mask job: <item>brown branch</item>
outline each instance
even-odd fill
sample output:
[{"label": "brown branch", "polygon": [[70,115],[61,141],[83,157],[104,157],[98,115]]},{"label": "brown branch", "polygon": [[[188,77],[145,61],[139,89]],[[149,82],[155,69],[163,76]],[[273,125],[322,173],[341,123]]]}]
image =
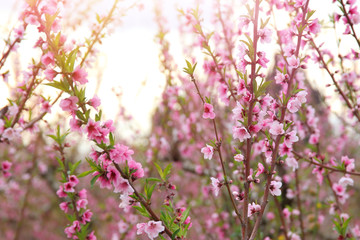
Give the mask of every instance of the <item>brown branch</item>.
[{"label": "brown branch", "polygon": [[296,191],[296,195],[297,207],[299,211],[299,217],[301,232],[301,239],[304,240],[305,240],[306,234],[305,236],[305,231],[303,219],[303,213],[301,203],[301,191],[299,183],[298,170],[295,170],[295,177]]},{"label": "brown branch", "polygon": [[[221,140],[218,135],[216,125],[215,119],[212,119],[216,140],[217,145],[216,149],[219,155],[220,162],[221,164],[222,170],[224,177],[225,185],[227,189],[229,196],[231,200],[232,205],[238,218],[239,219],[242,226],[242,230],[244,227],[244,223],[240,213],[236,205],[235,199],[234,198],[231,192],[230,185],[227,179],[227,175],[226,170],[224,165],[224,161],[221,152]],[[198,94],[203,103],[205,103],[205,101],[199,89],[193,74],[190,74],[191,80],[194,84],[196,88]]]},{"label": "brown branch", "polygon": [[334,172],[340,172],[346,174],[357,176],[360,176],[360,172],[350,172],[345,170],[339,169],[322,164],[314,161],[305,157],[298,153],[294,151],[291,152],[298,157],[300,159],[302,159],[312,164],[320,167],[323,168],[330,170]]},{"label": "brown branch", "polygon": [[326,63],[320,50],[316,45],[313,39],[311,39],[311,41],[312,45],[318,54],[320,60],[324,68],[328,73],[331,78],[333,83],[340,94],[348,107],[355,115],[359,122],[360,122],[360,115],[358,110],[353,107],[346,95],[342,90],[339,85],[337,81],[335,79],[334,73],[331,72],[328,67]]},{"label": "brown branch", "polygon": [[[130,185],[134,191],[135,196],[138,198],[139,202],[143,205],[150,215],[155,221],[161,221],[160,219],[152,209],[150,206],[151,205],[147,203],[139,193],[134,186],[131,177],[126,176],[117,163],[113,162],[114,165],[123,178],[128,180]],[[165,229],[165,233],[171,238],[173,234],[166,226],[163,221],[163,225]]]},{"label": "brown branch", "polygon": [[[41,120],[47,113],[48,112],[43,112],[43,113],[39,115],[39,116],[35,118],[24,127],[23,130],[25,130],[32,127],[35,123]],[[63,91],[61,91],[58,95],[56,99],[53,101],[51,105],[53,106],[59,99],[63,93]]]},{"label": "brown branch", "polygon": [[[272,177],[278,152],[280,142],[282,135],[278,135],[276,138],[275,143],[275,148],[272,153],[271,166],[270,172],[268,173],[266,185],[261,206],[261,211],[260,209],[259,215],[255,223],[252,233],[250,237],[250,240],[254,240],[261,222],[263,214],[264,214],[265,208],[268,202],[268,199],[270,187]],[[293,69],[289,80],[286,96],[288,99],[291,93],[291,88],[292,82],[295,76],[296,70],[297,69]],[[301,27],[305,26],[306,22],[306,17],[308,9],[309,1],[311,0],[307,0],[304,7],[302,8],[303,12],[302,20],[301,23]],[[304,31],[300,31],[298,34],[296,50],[294,55],[298,58],[299,54],[301,44],[301,40],[303,32]],[[285,115],[287,107],[287,103],[283,105],[281,111],[281,117],[280,122],[283,123],[285,118]]]},{"label": "brown branch", "polygon": [[[29,172],[30,174],[30,176],[26,184],[26,191],[24,196],[23,203],[21,207],[19,220],[16,227],[15,235],[14,240],[19,240],[20,238],[21,231],[23,224],[25,220],[25,212],[28,205],[28,201],[32,187],[32,181],[34,177],[34,172],[36,168],[36,161],[38,156],[37,152],[38,148],[35,148],[35,150],[34,154],[32,158],[32,164]],[[40,136],[40,135],[38,135],[35,144],[36,147],[39,140]]]},{"label": "brown branch", "polygon": [[274,197],[274,201],[279,214],[280,219],[283,229],[285,237],[286,240],[289,240],[287,227],[284,215],[282,211],[281,205],[280,205],[279,201],[275,195]]},{"label": "brown branch", "polygon": [[344,11],[343,12],[352,31],[352,35],[355,39],[359,47],[360,47],[360,42],[355,31],[354,26],[349,16],[347,11],[346,10],[345,5],[343,1],[344,0],[341,0],[339,1]]}]

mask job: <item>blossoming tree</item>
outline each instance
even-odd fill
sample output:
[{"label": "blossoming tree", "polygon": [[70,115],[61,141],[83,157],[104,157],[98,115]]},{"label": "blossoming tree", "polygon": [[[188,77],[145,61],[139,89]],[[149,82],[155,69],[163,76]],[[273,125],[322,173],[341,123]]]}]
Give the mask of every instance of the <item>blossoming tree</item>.
[{"label": "blossoming tree", "polygon": [[[359,107],[357,63],[359,59],[360,40],[356,34],[360,17],[355,0],[325,1],[337,7],[327,21],[320,21],[316,15],[323,9],[311,9],[311,0],[289,0],[213,1],[212,23],[209,31],[202,16],[202,4],[195,8],[179,11],[180,31],[184,49],[184,61],[176,64],[170,50],[171,44],[167,38],[166,22],[160,5],[155,4],[155,18],[158,28],[156,40],[159,46],[161,68],[166,80],[160,102],[154,114],[150,136],[144,145],[139,146],[120,136],[117,122],[104,117],[101,108],[101,100],[97,95],[90,96],[87,87],[91,61],[96,59],[96,47],[117,22],[119,17],[138,4],[122,8],[119,0],[115,1],[105,16],[96,15],[91,33],[83,42],[69,40],[71,33],[66,34],[66,10],[71,8],[71,3],[59,0],[26,0],[17,25],[6,40],[0,60],[0,73],[9,86],[10,98],[0,112],[0,174],[1,218],[0,235],[8,239],[145,239],[360,239],[359,210],[357,200],[359,193],[356,181],[360,174],[356,167],[359,138]],[[7,70],[9,57],[26,36],[28,27],[36,28],[37,40],[33,46],[39,53],[20,77]],[[320,89],[333,88],[335,97],[341,101],[346,114],[336,115]],[[322,70],[331,82],[317,89],[309,80],[311,76],[310,66]],[[335,32],[336,49],[329,49],[320,39],[325,28]],[[92,147],[89,151],[80,150],[80,142]],[[343,48],[341,40],[348,41],[350,48]],[[278,15],[284,15],[282,24],[278,23]],[[16,76],[12,85],[8,82],[12,75]],[[45,120],[53,114],[55,120]]]}]

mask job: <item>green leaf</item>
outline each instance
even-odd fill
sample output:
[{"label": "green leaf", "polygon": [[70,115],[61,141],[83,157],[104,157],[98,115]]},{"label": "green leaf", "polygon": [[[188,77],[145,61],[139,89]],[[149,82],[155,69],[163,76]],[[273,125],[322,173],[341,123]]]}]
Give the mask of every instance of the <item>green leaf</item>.
[{"label": "green leaf", "polygon": [[164,172],[164,178],[167,179],[169,178],[169,175],[171,171],[172,165],[173,164],[171,164],[167,165],[168,166],[164,169],[163,174]]},{"label": "green leaf", "polygon": [[62,162],[60,158],[56,157],[57,162],[58,160],[59,165],[63,171],[65,168],[64,163]]},{"label": "green leaf", "polygon": [[152,181],[158,182],[161,182],[161,180],[157,178],[150,177],[150,178],[145,179],[149,182]]},{"label": "green leaf", "polygon": [[115,142],[115,138],[113,134],[110,132],[109,135],[110,145],[112,145],[113,146]]},{"label": "green leaf", "polygon": [[182,214],[181,223],[182,223],[186,220],[189,215],[190,211],[190,207],[188,207]]},{"label": "green leaf", "polygon": [[59,82],[60,81],[53,81],[49,83],[44,84],[52,87],[53,87],[65,92],[69,93],[70,91],[69,92],[69,87],[65,85],[63,81]]},{"label": "green leaf", "polygon": [[78,175],[78,178],[81,178],[86,176],[96,171],[93,169],[88,171],[83,172]]},{"label": "green leaf", "polygon": [[172,240],[174,240],[179,232],[180,230],[180,228],[179,228],[175,231],[174,231],[171,237]]},{"label": "green leaf", "polygon": [[81,162],[81,160],[77,161],[70,169],[72,175],[77,168]]},{"label": "green leaf", "polygon": [[155,167],[156,167],[159,174],[162,180],[165,181],[163,170],[161,168],[157,163],[154,163]]},{"label": "green leaf", "polygon": [[145,208],[144,209],[142,205],[141,207],[139,206],[132,206],[133,208],[137,210],[140,214],[148,218],[150,217],[149,213],[147,212]]},{"label": "green leaf", "polygon": [[146,192],[147,198],[149,201],[151,199],[152,195],[153,192],[157,184],[153,184],[152,186],[148,188]]},{"label": "green leaf", "polygon": [[101,175],[97,175],[93,177],[90,182],[91,183],[91,187],[93,187],[93,186],[97,180],[100,176]]},{"label": "green leaf", "polygon": [[67,72],[68,72],[72,73],[74,69],[74,66],[78,51],[79,48],[77,48],[73,50],[69,53],[66,63],[66,68]]}]

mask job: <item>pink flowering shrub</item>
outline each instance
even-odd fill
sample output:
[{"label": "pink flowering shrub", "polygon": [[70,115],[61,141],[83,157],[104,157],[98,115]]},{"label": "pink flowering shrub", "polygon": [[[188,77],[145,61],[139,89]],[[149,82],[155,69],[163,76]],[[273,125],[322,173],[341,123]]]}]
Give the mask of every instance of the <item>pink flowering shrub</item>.
[{"label": "pink flowering shrub", "polygon": [[[138,143],[121,137],[118,121],[106,118],[102,111],[101,98],[88,92],[89,72],[94,67],[91,63],[96,57],[96,47],[108,35],[120,16],[139,4],[122,9],[120,1],[116,0],[105,16],[96,15],[89,37],[81,41],[70,40],[71,34],[65,20],[82,16],[70,26],[76,29],[88,13],[69,13],[69,2],[60,0],[26,0],[22,9],[18,24],[7,37],[0,61],[0,74],[9,87],[10,95],[7,105],[0,110],[0,180],[1,214],[0,236],[5,239],[242,239],[360,239],[359,196],[357,181],[360,176],[357,156],[359,152],[360,100],[357,68],[359,57],[360,40],[357,35],[360,18],[355,0],[326,1],[335,8],[329,19],[318,19],[322,9],[311,9],[313,0],[259,0],[225,3],[213,0],[211,25],[207,26],[202,13],[203,5],[190,9],[179,9],[180,33],[186,61],[176,63],[170,51],[171,43],[167,38],[166,21],[162,14],[161,5],[155,4],[155,21],[158,27],[156,38],[159,47],[161,70],[166,80],[161,99],[155,110],[150,134],[144,142]],[[36,29],[37,41],[32,44],[39,55],[34,57],[21,78],[7,69],[9,57],[26,37],[28,28]],[[343,104],[345,114],[338,114],[326,100],[324,89],[334,89],[332,96]],[[321,38],[325,31],[335,31],[337,48],[328,48]],[[313,77],[310,68],[320,69],[332,83],[328,84],[322,79],[317,79],[317,87],[309,80]],[[124,112],[124,106],[120,106],[123,122],[130,120]],[[280,25],[276,16],[285,15]],[[348,42],[348,48],[343,48],[341,40]],[[53,116],[54,121],[47,120],[47,116]]]}]

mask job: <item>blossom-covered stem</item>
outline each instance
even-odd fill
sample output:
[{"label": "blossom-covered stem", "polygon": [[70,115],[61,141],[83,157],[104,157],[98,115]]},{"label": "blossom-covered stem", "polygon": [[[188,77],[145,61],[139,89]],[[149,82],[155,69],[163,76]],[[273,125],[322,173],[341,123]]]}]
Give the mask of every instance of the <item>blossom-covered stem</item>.
[{"label": "blossom-covered stem", "polygon": [[340,213],[342,212],[340,202],[337,194],[333,188],[333,184],[331,179],[329,175],[330,174],[326,174],[326,178],[328,182],[330,188],[334,196],[336,203],[336,210]]},{"label": "blossom-covered stem", "polygon": [[[117,163],[113,162],[113,163],[115,167],[123,178],[128,180],[130,185],[134,191],[135,196],[136,196],[139,201],[145,208],[148,212],[154,221],[161,221],[160,219],[152,209],[150,206],[150,204],[144,200],[142,196],[141,196],[134,186],[131,177],[129,177],[122,171],[120,167]],[[164,223],[162,225],[164,226],[165,230],[164,230],[167,235],[171,238],[173,234],[166,226]]]},{"label": "blossom-covered stem", "polygon": [[112,16],[114,11],[115,11],[117,5],[119,1],[120,0],[115,0],[113,5],[109,13],[104,21],[103,21],[101,26],[100,29],[96,32],[94,40],[92,41],[80,63],[81,68],[82,67],[87,57],[90,53],[92,51],[93,47],[98,40],[99,42],[99,37],[101,33],[105,27],[111,19]]},{"label": "blossom-covered stem", "polygon": [[[260,1],[256,0],[255,4],[253,24],[253,45],[254,53],[251,60],[251,78],[250,87],[249,91],[252,96],[249,105],[248,113],[247,114],[248,118],[247,125],[248,129],[251,126],[252,122],[253,109],[255,101],[253,92],[254,94],[253,84],[256,79],[256,63],[257,53],[258,31],[258,27],[259,9]],[[252,138],[248,138],[246,143],[245,166],[245,172],[244,195],[243,212],[245,228],[243,234],[243,239],[247,239],[248,235],[248,222],[249,220],[247,212],[248,212],[249,196],[250,182],[248,182],[248,178],[250,174],[250,163],[252,143]]]},{"label": "blossom-covered stem", "polygon": [[323,66],[328,73],[331,78],[333,83],[345,102],[349,109],[351,110],[358,120],[360,123],[360,115],[358,110],[353,107],[346,95],[342,90],[339,85],[337,81],[335,80],[334,73],[332,73],[329,69],[327,65],[319,48],[318,48],[313,40],[311,40],[312,45],[318,54],[320,60]]},{"label": "blossom-covered stem", "polygon": [[[232,52],[233,45],[226,32],[227,28],[226,28],[224,20],[221,13],[220,5],[220,1],[218,1],[218,17],[221,24],[222,30],[224,35],[224,39],[226,43],[227,48],[229,56],[229,59],[235,70],[237,70],[236,62],[235,61],[233,57]],[[239,78],[239,76],[237,73],[237,77]],[[231,89],[228,90],[232,91]]]},{"label": "blossom-covered stem", "polygon": [[[37,148],[35,148],[35,151],[32,159],[32,163],[30,171],[30,176],[26,184],[26,191],[24,196],[23,203],[21,207],[19,220],[18,220],[16,228],[14,240],[16,240],[20,239],[20,237],[21,229],[25,219],[25,211],[27,207],[28,203],[28,200],[30,193],[32,185],[32,182],[34,175],[33,173],[36,168],[37,152]],[[35,145],[36,147],[40,137],[40,136],[38,136],[36,141]]]},{"label": "blossom-covered stem", "polygon": [[8,48],[6,52],[5,52],[0,60],[0,69],[2,68],[6,61],[6,60],[10,53],[13,48],[14,48],[15,44],[20,42],[21,41],[21,37],[20,39],[19,37],[15,39]]},{"label": "blossom-covered stem", "polygon": [[[29,129],[29,128],[33,127],[34,124],[42,119],[47,113],[46,111],[44,112],[37,117],[35,118],[24,127],[23,130]],[[63,92],[62,90],[54,100],[51,105],[52,106],[59,100],[63,93]]]},{"label": "blossom-covered stem", "polygon": [[261,222],[263,214],[264,214],[266,206],[268,202],[268,199],[270,191],[270,186],[273,173],[275,166],[276,158],[279,147],[281,136],[276,137],[275,148],[273,151],[271,159],[273,159],[271,161],[270,172],[267,172],[267,180],[265,188],[262,202],[261,207],[261,209],[259,213],[253,228],[251,235],[249,239],[252,240],[254,240]]},{"label": "blossom-covered stem", "polygon": [[[201,28],[200,26],[199,33],[204,40],[205,41],[204,43],[207,48],[206,47],[208,54],[212,59],[215,65],[215,69],[218,74],[219,74],[221,78],[227,86],[230,92],[231,96],[234,100],[236,103],[237,99],[233,92],[228,83],[224,77],[221,69],[218,63],[217,56],[214,55],[213,51],[211,51],[207,38]],[[198,21],[198,25],[201,26],[199,19]]]},{"label": "blossom-covered stem", "polygon": [[340,0],[339,2],[341,5],[343,9],[344,16],[346,17],[347,21],[347,22],[349,25],[352,31],[352,34],[356,41],[359,47],[360,47],[360,41],[357,36],[356,32],[354,28],[354,23],[353,25],[352,21],[349,16],[347,11],[346,10],[345,5],[343,0]]},{"label": "blossom-covered stem", "polygon": [[[254,240],[261,222],[263,214],[264,214],[265,208],[268,202],[268,198],[269,194],[271,181],[273,173],[275,168],[275,164],[279,148],[279,146],[282,135],[277,135],[275,142],[275,147],[272,153],[271,161],[271,165],[270,172],[266,173],[268,174],[262,202],[261,209],[257,218],[250,237],[250,240]],[[301,24],[301,29],[305,25],[309,2],[311,0],[307,0],[303,8],[302,6],[303,14]],[[291,91],[291,85],[293,80],[295,76],[296,69],[293,69],[289,80],[286,94],[286,98],[290,97]],[[298,33],[297,46],[294,55],[298,58],[301,44],[301,41],[303,30]],[[283,104],[281,111],[281,117],[280,122],[283,123],[285,118],[286,108],[287,110],[287,104]]]},{"label": "blossom-covered stem", "polygon": [[[230,188],[229,183],[227,179],[226,169],[225,168],[224,163],[221,152],[221,141],[218,136],[215,119],[212,119],[213,124],[214,128],[217,146],[217,149],[216,149],[218,152],[221,165],[224,177],[225,185],[227,189],[228,193],[232,203],[232,205],[238,218],[239,219],[242,226],[243,231],[244,229],[244,222],[238,209],[236,205],[235,199],[234,199]],[[200,97],[203,103],[205,103],[205,102],[202,95],[201,94],[193,74],[190,74],[191,80],[194,84],[198,94]]]},{"label": "blossom-covered stem", "polygon": [[276,196],[273,196],[275,204],[277,208],[279,215],[280,219],[283,229],[285,237],[286,240],[289,240],[288,234],[288,230],[285,219],[284,215],[282,211],[281,206],[279,202],[279,201]]},{"label": "blossom-covered stem", "polygon": [[299,182],[298,170],[296,168],[295,173],[295,179],[296,191],[296,195],[297,207],[299,211],[299,217],[301,233],[301,239],[304,240],[305,240],[306,234],[305,236],[305,231],[303,219],[303,213],[301,203],[301,194]]},{"label": "blossom-covered stem", "polygon": [[[67,180],[69,177],[68,172],[69,170],[67,166],[64,151],[64,146],[60,145],[58,146],[60,148],[58,149],[61,157],[61,160],[64,166],[64,170],[63,172]],[[71,198],[71,203],[73,207],[74,212],[76,217],[76,219],[80,221],[81,219],[76,205],[75,198]]]},{"label": "blossom-covered stem", "polygon": [[21,114],[25,106],[26,101],[29,99],[30,95],[33,91],[34,90],[33,88],[36,82],[36,78],[40,69],[41,63],[41,61],[38,65],[34,66],[33,75],[32,79],[31,80],[30,84],[27,89],[25,94],[24,98],[19,107],[19,109],[12,122],[11,127],[15,127],[14,126],[19,120]]},{"label": "blossom-covered stem", "polygon": [[350,172],[345,170],[339,169],[322,164],[314,161],[305,157],[298,153],[294,151],[291,152],[299,158],[297,159],[302,159],[312,164],[320,167],[326,169],[330,170],[334,172],[340,172],[346,174],[357,176],[360,176],[360,172]]}]

